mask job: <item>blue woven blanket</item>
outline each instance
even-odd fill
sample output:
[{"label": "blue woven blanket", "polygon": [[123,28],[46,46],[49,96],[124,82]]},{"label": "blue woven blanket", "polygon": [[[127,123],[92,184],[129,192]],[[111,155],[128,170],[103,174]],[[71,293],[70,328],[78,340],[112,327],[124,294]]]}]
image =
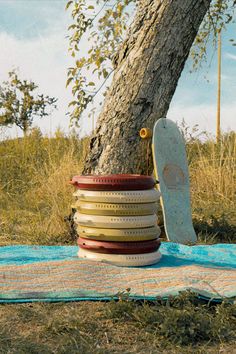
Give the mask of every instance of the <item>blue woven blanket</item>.
[{"label": "blue woven blanket", "polygon": [[188,289],[203,297],[219,300],[223,298],[236,298],[236,245],[229,244],[186,246],[173,243],[162,243],[160,250],[163,256],[160,262],[156,265],[144,267],[118,267],[103,263],[82,260],[77,257],[78,247],[74,246],[10,246],[0,247],[0,302],[58,301],[93,300],[111,299],[128,290],[131,298],[152,300],[158,297],[166,298],[171,295],[176,295],[180,292]]}]

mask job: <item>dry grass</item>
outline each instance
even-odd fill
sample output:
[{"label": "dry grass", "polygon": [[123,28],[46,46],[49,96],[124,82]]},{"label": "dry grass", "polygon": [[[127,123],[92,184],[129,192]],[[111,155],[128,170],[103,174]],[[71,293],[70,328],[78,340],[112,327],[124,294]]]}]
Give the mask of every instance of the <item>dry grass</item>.
[{"label": "dry grass", "polygon": [[209,141],[204,144],[196,143],[197,155],[190,165],[192,188],[192,198],[195,205],[200,205],[204,206],[210,200],[212,204],[227,206],[232,209],[232,207],[235,201],[236,179],[236,134],[228,135],[222,138],[220,145],[218,145],[213,141]]},{"label": "dry grass", "polygon": [[31,243],[46,244],[71,242],[69,225],[64,221],[64,217],[71,212],[72,194],[73,190],[69,183],[71,176],[79,173],[86,149],[87,139],[79,140],[76,136],[66,137],[61,134],[53,138],[43,138],[37,131],[25,139],[17,139],[9,141],[5,141],[0,144],[0,208],[1,212],[0,231],[0,244],[16,244]]},{"label": "dry grass", "polygon": [[206,238],[206,234],[211,233],[211,241],[232,242],[236,242],[236,213],[235,209],[236,201],[236,134],[232,132],[223,136],[221,142],[217,145],[214,141],[209,139],[204,143],[197,141],[188,144],[188,156],[190,163],[191,189],[193,212],[193,216],[197,231],[201,234],[201,238]]},{"label": "dry grass", "polygon": [[[42,137],[39,131],[35,129],[30,136],[25,139],[18,139],[3,141],[0,145],[0,208],[1,212],[0,227],[0,245],[11,244],[35,243],[42,244],[69,243],[73,242],[73,238],[70,234],[70,227],[63,219],[70,214],[70,206],[72,202],[72,189],[67,182],[72,175],[78,174],[81,170],[88,140],[80,140],[75,136],[66,137],[59,131],[53,139]],[[200,242],[236,242],[236,214],[235,210],[236,196],[236,133],[230,133],[223,137],[219,146],[209,139],[204,144],[195,138],[188,141],[187,147],[190,170],[194,225],[199,236]]]},{"label": "dry grass", "polygon": [[[179,299],[166,303],[136,303],[122,299],[117,303],[90,303],[0,305],[0,353],[18,354],[83,353],[93,354],[120,353],[138,353],[143,354],[166,353],[192,353],[196,354],[235,353],[236,343],[236,305],[226,303],[216,306],[198,303],[190,297],[183,295]],[[64,217],[70,213],[70,206],[72,199],[72,189],[67,183],[71,176],[80,172],[87,144],[87,140],[79,141],[76,136],[65,137],[61,132],[51,139],[42,137],[36,129],[28,138],[11,140],[0,142],[0,244],[64,244],[73,242],[68,225],[64,221]],[[219,147],[209,140],[204,144],[197,140],[191,139],[187,146],[190,169],[194,223],[199,235],[200,242],[236,242],[235,204],[236,134],[225,135]]]}]

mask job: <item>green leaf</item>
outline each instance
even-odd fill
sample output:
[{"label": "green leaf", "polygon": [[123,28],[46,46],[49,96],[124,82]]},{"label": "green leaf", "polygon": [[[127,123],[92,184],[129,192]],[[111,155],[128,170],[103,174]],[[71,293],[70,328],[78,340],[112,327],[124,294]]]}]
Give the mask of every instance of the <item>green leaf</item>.
[{"label": "green leaf", "polygon": [[94,8],[95,7],[91,5],[89,6],[88,7],[89,10],[93,10]]},{"label": "green leaf", "polygon": [[66,5],[65,9],[67,10],[73,2],[74,1],[69,1]]},{"label": "green leaf", "polygon": [[95,83],[94,82],[90,82],[89,81],[88,86],[95,86]]},{"label": "green leaf", "polygon": [[66,86],[67,88],[73,79],[71,76],[70,79],[69,77],[66,83]]},{"label": "green leaf", "polygon": [[108,74],[107,70],[105,69],[103,69],[102,73],[103,71],[103,77],[106,78],[107,78]]},{"label": "green leaf", "polygon": [[69,26],[68,29],[69,30],[76,28],[78,26],[75,24],[73,24]]},{"label": "green leaf", "polygon": [[69,103],[68,107],[69,107],[73,106],[77,104],[77,101],[73,101]]}]

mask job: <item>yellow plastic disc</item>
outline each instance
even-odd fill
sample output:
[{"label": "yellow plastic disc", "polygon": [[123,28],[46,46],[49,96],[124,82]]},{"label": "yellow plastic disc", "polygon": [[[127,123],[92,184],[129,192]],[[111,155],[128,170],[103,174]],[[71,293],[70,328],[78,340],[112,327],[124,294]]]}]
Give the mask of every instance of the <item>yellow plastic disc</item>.
[{"label": "yellow plastic disc", "polygon": [[124,229],[131,228],[140,228],[149,227],[157,225],[157,218],[156,214],[143,216],[107,216],[89,215],[76,212],[74,216],[74,221],[78,224],[84,226],[90,227],[105,228],[120,228]]},{"label": "yellow plastic disc", "polygon": [[122,216],[123,215],[131,216],[140,215],[151,215],[156,213],[157,211],[157,204],[155,203],[132,204],[126,204],[96,203],[92,203],[80,201],[77,201],[75,205],[78,211],[81,213],[85,214],[100,215]]},{"label": "yellow plastic disc", "polygon": [[150,227],[146,228],[130,229],[111,229],[91,228],[78,225],[77,229],[78,235],[82,237],[95,240],[106,241],[124,242],[124,241],[128,242],[143,241],[152,240],[159,237],[161,233],[161,229],[157,226]]},{"label": "yellow plastic disc", "polygon": [[97,191],[81,190],[79,189],[72,195],[76,197],[81,201],[93,202],[108,203],[150,203],[158,201],[160,197],[160,192],[155,189],[145,190],[123,191]]},{"label": "yellow plastic disc", "polygon": [[83,249],[80,248],[78,253],[78,257],[81,258],[87,259],[93,261],[103,262],[118,266],[145,266],[154,264],[159,262],[161,258],[161,252],[157,251],[151,253],[141,254],[132,254],[128,255],[122,254],[123,255],[117,254],[106,254],[98,253],[90,251]]}]

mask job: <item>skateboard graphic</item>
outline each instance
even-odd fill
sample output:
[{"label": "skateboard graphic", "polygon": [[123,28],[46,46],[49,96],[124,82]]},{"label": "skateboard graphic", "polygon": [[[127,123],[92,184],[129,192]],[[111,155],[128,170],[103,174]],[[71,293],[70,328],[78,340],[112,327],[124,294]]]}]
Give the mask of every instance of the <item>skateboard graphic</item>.
[{"label": "skateboard graphic", "polygon": [[159,187],[161,194],[161,202],[164,219],[165,232],[169,241],[185,244],[191,243],[195,243],[197,239],[193,226],[192,221],[190,198],[190,189],[188,167],[184,140],[176,124],[172,121],[163,117],[155,123],[153,132],[152,145],[153,159],[155,174],[159,182]]}]

